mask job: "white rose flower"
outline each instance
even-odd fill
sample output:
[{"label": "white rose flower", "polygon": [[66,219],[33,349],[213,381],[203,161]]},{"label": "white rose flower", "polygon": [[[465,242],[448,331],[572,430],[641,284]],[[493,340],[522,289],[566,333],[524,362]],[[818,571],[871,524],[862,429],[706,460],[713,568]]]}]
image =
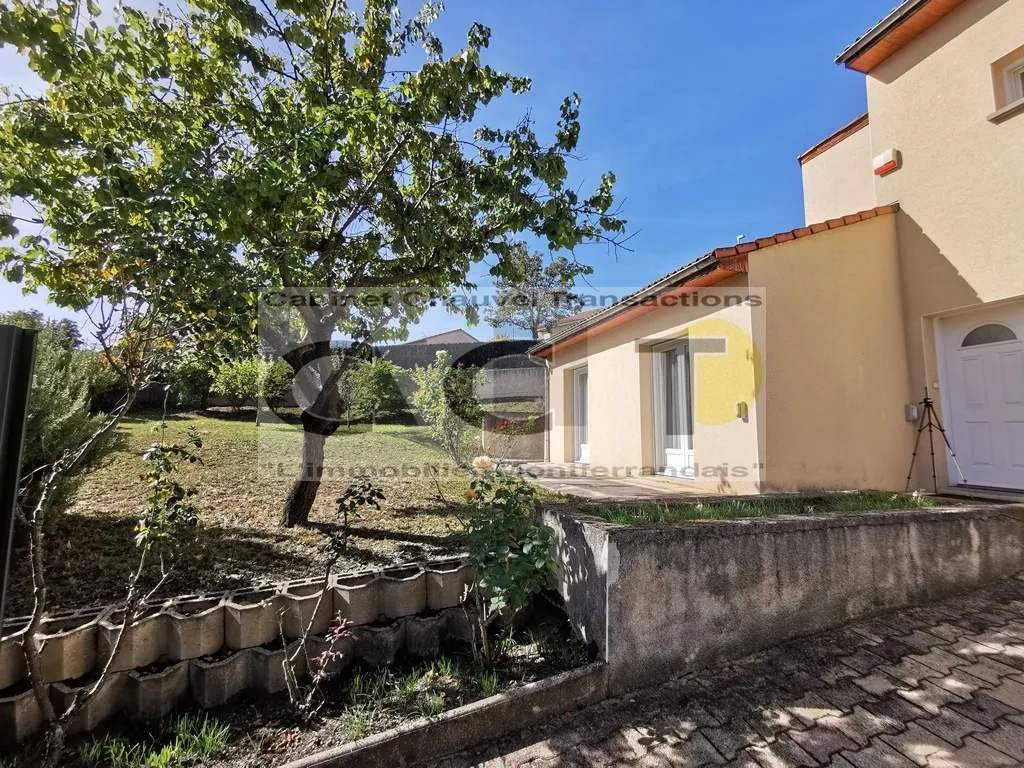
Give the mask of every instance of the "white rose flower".
[{"label": "white rose flower", "polygon": [[495,463],[489,456],[479,456],[473,459],[472,464],[475,469],[480,472],[487,472],[492,471],[495,467]]}]

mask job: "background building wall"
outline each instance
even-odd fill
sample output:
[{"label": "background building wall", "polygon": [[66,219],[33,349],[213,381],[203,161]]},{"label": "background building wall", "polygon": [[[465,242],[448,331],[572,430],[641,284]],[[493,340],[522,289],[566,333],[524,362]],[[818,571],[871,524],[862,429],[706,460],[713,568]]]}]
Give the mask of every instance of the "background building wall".
[{"label": "background building wall", "polygon": [[806,224],[816,223],[876,207],[872,163],[870,125],[866,125],[832,147],[806,161],[801,165]]}]

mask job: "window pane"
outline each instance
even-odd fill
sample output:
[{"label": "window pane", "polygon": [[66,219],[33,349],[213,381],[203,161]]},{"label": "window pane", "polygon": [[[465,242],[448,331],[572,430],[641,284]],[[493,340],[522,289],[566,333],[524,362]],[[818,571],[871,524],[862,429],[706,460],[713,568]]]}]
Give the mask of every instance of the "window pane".
[{"label": "window pane", "polygon": [[679,367],[679,357],[675,349],[664,352],[665,368],[665,445],[668,449],[679,450],[683,446],[681,434],[682,434],[683,418],[679,393],[680,374]]},{"label": "window pane", "polygon": [[962,346],[966,347],[1017,340],[1016,334],[1009,328],[1004,325],[998,324],[986,324],[971,331],[963,340]]},{"label": "window pane", "polygon": [[579,423],[580,444],[589,444],[589,438],[588,409],[589,405],[588,400],[589,395],[588,384],[588,373],[579,374],[578,384],[579,388],[578,394],[580,402],[580,425]]}]

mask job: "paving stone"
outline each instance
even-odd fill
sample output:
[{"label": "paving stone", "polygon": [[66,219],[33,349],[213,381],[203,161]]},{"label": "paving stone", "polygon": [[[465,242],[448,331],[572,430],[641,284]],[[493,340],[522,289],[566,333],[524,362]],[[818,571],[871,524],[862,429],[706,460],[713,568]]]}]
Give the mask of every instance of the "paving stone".
[{"label": "paving stone", "polygon": [[534,761],[558,757],[559,751],[555,746],[547,741],[540,741],[505,755],[503,759],[504,768],[519,768]]},{"label": "paving stone", "polygon": [[656,688],[606,702],[575,715],[553,718],[550,722],[434,764],[429,768],[461,768],[484,765],[488,768],[596,768],[600,766],[645,767],[729,765],[739,768],[833,765],[837,768],[988,768],[1024,764],[1024,579],[1008,581],[957,600],[904,612],[764,652],[747,660],[684,676]]},{"label": "paving stone", "polygon": [[970,660],[972,662],[985,658],[991,658],[997,655],[998,649],[988,645],[979,643],[965,637],[944,647],[947,651],[962,658]]},{"label": "paving stone", "polygon": [[869,693],[876,696],[880,696],[905,686],[905,683],[897,680],[882,672],[876,672],[860,678],[854,678],[853,683],[859,686]]},{"label": "paving stone", "polygon": [[666,759],[671,765],[686,768],[708,765],[718,765],[723,764],[727,761],[702,734],[698,732],[693,735],[686,741],[671,745],[663,745],[656,748],[653,753]]},{"label": "paving stone", "polygon": [[816,693],[811,692],[789,705],[786,709],[806,725],[814,725],[816,721],[823,717],[832,716],[838,717],[844,714],[843,710],[832,704]]},{"label": "paving stone", "polygon": [[939,675],[934,669],[909,658],[905,658],[899,664],[879,667],[879,670],[889,675],[910,685],[915,686],[922,680]]},{"label": "paving stone", "polygon": [[940,648],[933,648],[927,654],[913,655],[908,657],[927,666],[943,674],[948,674],[955,668],[968,664],[969,662],[959,657]]},{"label": "paving stone", "polygon": [[991,684],[974,677],[966,673],[963,668],[958,668],[948,675],[936,677],[931,679],[934,684],[951,692],[967,700],[977,691],[991,688]]},{"label": "paving stone", "polygon": [[769,740],[774,738],[778,733],[802,726],[802,721],[780,702],[777,706],[762,707],[749,715],[745,719],[762,737]]},{"label": "paving stone", "polygon": [[1002,681],[999,685],[987,691],[987,695],[1011,708],[1019,712],[1024,712],[1024,684],[1008,679]]},{"label": "paving stone", "polygon": [[826,685],[833,685],[843,680],[858,677],[862,672],[853,669],[842,663],[837,662],[832,664],[824,665],[818,674]]},{"label": "paving stone", "polygon": [[863,674],[868,674],[879,667],[887,664],[887,660],[871,652],[870,647],[861,647],[854,653],[848,656],[843,657],[842,662],[847,666]]},{"label": "paving stone", "polygon": [[762,745],[767,742],[754,727],[743,719],[739,719],[730,722],[721,727],[704,729],[700,731],[727,760],[731,760],[748,747]]},{"label": "paving stone", "polygon": [[973,737],[969,737],[963,746],[947,758],[937,757],[931,762],[930,768],[1010,768],[1019,764],[1017,759],[1010,757],[995,749],[979,741]]},{"label": "paving stone", "polygon": [[716,696],[710,700],[703,702],[705,709],[721,723],[740,718],[754,710],[754,705],[749,701],[737,695],[732,694]]},{"label": "paving stone", "polygon": [[879,740],[874,740],[867,748],[854,752],[845,753],[843,756],[858,768],[916,768],[916,764],[887,744]]},{"label": "paving stone", "polygon": [[618,733],[595,743],[588,743],[580,744],[576,749],[583,760],[594,765],[617,765],[628,764],[636,760],[639,756],[623,735]]},{"label": "paving stone", "polygon": [[726,764],[723,768],[762,768],[762,766],[750,756],[745,754]]},{"label": "paving stone", "polygon": [[868,646],[868,650],[872,653],[885,659],[892,664],[897,664],[901,661],[915,652],[915,649],[895,639],[888,638],[875,645]]},{"label": "paving stone", "polygon": [[899,637],[898,640],[908,646],[922,652],[926,652],[935,646],[945,645],[947,641],[930,632],[924,631],[920,629],[915,629],[911,634]]},{"label": "paving stone", "polygon": [[926,712],[897,694],[891,693],[875,702],[864,705],[866,710],[879,717],[886,717],[900,723],[927,717]]},{"label": "paving stone", "polygon": [[1024,727],[1013,722],[1003,721],[992,731],[979,733],[976,738],[981,741],[1009,756],[1024,760]]},{"label": "paving stone", "polygon": [[747,748],[746,753],[759,763],[764,768],[798,768],[802,766],[809,768],[816,768],[819,764],[815,759],[789,737],[784,734],[778,737],[772,744]]},{"label": "paving stone", "polygon": [[864,688],[849,681],[843,681],[830,687],[822,689],[817,692],[821,697],[844,712],[849,712],[854,706],[876,700],[876,697],[869,693]]},{"label": "paving stone", "polygon": [[985,730],[984,726],[947,708],[945,708],[933,717],[918,721],[921,726],[940,737],[945,741],[958,747],[963,745],[963,741],[966,736]]},{"label": "paving stone", "polygon": [[908,690],[900,690],[898,694],[920,708],[933,715],[938,713],[942,708],[950,703],[964,701],[965,699],[951,692],[928,681],[924,681],[919,688]]},{"label": "paving stone", "polygon": [[856,750],[859,746],[837,728],[822,724],[802,731],[791,731],[787,735],[797,744],[820,763],[826,762],[834,755],[844,750]]},{"label": "paving stone", "polygon": [[945,623],[933,626],[928,629],[930,633],[942,638],[949,642],[954,642],[968,636],[971,633],[963,628],[947,622]]},{"label": "paving stone", "polygon": [[969,702],[950,704],[949,709],[989,728],[993,728],[999,719],[1009,715],[1019,714],[1015,709],[1004,704],[988,695],[989,692],[975,694]]},{"label": "paving stone", "polygon": [[880,739],[894,748],[903,755],[919,765],[926,766],[931,758],[936,757],[950,758],[959,745],[951,744],[916,723],[912,723],[901,733],[881,736]]},{"label": "paving stone", "polygon": [[903,727],[902,723],[892,718],[876,715],[860,707],[856,707],[851,714],[840,717],[825,717],[818,722],[824,726],[837,728],[862,747],[868,745],[872,738],[886,732],[896,732]]},{"label": "paving stone", "polygon": [[1015,668],[1020,671],[1024,672],[1024,644],[1003,645],[994,653],[987,657],[1007,665]]},{"label": "paving stone", "polygon": [[990,658],[982,658],[972,664],[962,667],[965,673],[989,683],[996,685],[1004,678],[1018,673],[1017,669],[1001,663]]}]

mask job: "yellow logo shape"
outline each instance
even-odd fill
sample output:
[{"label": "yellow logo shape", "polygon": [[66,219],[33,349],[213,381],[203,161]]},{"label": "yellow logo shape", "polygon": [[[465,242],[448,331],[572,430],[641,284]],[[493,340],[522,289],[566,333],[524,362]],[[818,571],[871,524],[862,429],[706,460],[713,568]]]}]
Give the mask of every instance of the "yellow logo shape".
[{"label": "yellow logo shape", "polygon": [[687,327],[693,372],[695,423],[703,425],[725,425],[741,417],[739,403],[745,403],[748,408],[752,406],[762,388],[764,379],[763,360],[760,350],[747,331],[732,322],[720,319],[701,319]]}]

